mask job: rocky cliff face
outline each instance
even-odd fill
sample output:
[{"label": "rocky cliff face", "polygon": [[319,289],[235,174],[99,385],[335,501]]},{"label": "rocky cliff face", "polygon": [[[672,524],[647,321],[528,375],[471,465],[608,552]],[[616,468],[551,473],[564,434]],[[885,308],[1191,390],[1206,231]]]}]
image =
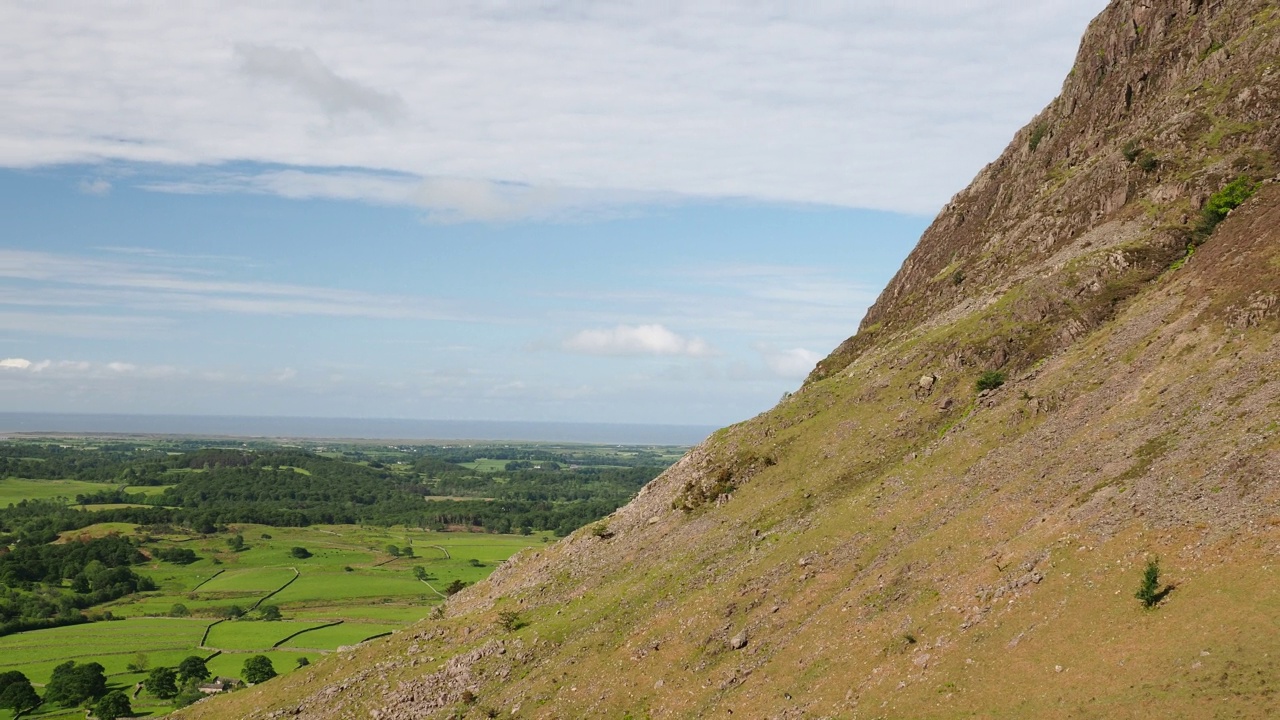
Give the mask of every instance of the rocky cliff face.
[{"label": "rocky cliff face", "polygon": [[[199,703],[182,717],[546,717],[926,718],[931,717],[1267,717],[1278,705],[1280,644],[1280,184],[1270,182],[1280,148],[1280,9],[1263,1],[1117,0],[1092,24],[1063,92],[935,221],[854,336],[821,364],[802,389],[770,412],[715,434],[608,520],[607,538],[584,530],[547,549],[514,557],[485,582],[453,598],[439,617],[246,692]],[[1165,595],[1153,610],[1133,599],[1145,565],[1158,556]],[[494,622],[501,611],[517,611],[527,625],[509,632]],[[974,382],[984,370],[1004,373],[1002,386],[979,391]]]}]

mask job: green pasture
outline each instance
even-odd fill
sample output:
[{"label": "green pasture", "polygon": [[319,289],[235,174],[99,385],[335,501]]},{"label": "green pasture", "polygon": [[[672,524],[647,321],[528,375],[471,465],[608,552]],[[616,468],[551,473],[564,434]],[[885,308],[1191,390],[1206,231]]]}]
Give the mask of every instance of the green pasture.
[{"label": "green pasture", "polygon": [[96,661],[103,665],[108,675],[124,674],[138,652],[146,652],[153,666],[178,662],[190,654],[199,654],[196,648],[209,621],[193,619],[133,619],[68,626],[21,633],[0,637],[0,671],[21,670],[36,684],[46,683],[54,666],[69,660],[80,662]]},{"label": "green pasture", "polygon": [[[504,536],[475,533],[443,533],[404,527],[316,526],[298,529],[236,524],[228,532],[208,536],[176,534],[155,536],[141,547],[149,553],[165,546],[193,549],[200,559],[186,566],[153,560],[134,568],[157,582],[158,591],[133,595],[96,608],[126,619],[20,633],[0,638],[0,671],[21,670],[39,686],[47,681],[53,667],[69,659],[102,663],[112,683],[130,687],[146,675],[126,671],[138,652],[147,654],[150,667],[173,666],[193,653],[205,657],[222,652],[208,663],[212,672],[224,677],[238,677],[245,659],[255,654],[269,655],[278,673],[294,671],[298,656],[314,660],[323,654],[408,625],[426,617],[442,599],[414,576],[413,568],[420,565],[431,577],[430,584],[442,592],[455,578],[471,584],[487,576],[498,563],[523,548],[543,545],[542,535]],[[246,610],[293,579],[295,567],[299,577],[264,602],[280,607],[284,621],[260,621],[253,612],[245,619],[214,624],[202,650],[198,647],[206,628],[232,603]],[[64,534],[65,538],[137,533],[136,525],[106,522]],[[142,693],[135,717],[164,714],[170,708]],[[52,720],[83,716],[83,710],[53,708],[27,716]],[[226,542],[232,534],[242,534],[247,549],[232,553]],[[388,545],[412,548],[416,556],[395,558],[385,551]],[[185,605],[192,617],[166,618],[175,603]],[[306,547],[313,555],[303,560],[290,555],[291,547]],[[307,630],[276,649],[272,645],[301,630]],[[340,620],[342,625],[319,627]]]},{"label": "green pasture", "polygon": [[403,626],[345,622],[340,625],[319,628],[307,631],[291,639],[282,645],[281,649],[292,649],[307,650],[316,649],[333,651],[342,646],[354,645],[372,637],[396,630]]},{"label": "green pasture", "polygon": [[268,649],[293,634],[317,627],[319,623],[312,622],[235,620],[223,622],[213,626],[205,642],[205,647],[226,651]]},{"label": "green pasture", "polygon": [[348,573],[340,571],[305,573],[287,588],[271,598],[270,602],[280,605],[284,610],[289,603],[304,603],[310,601],[332,601],[342,599],[418,596],[431,592],[407,570],[398,572],[370,570],[362,570]]},{"label": "green pasture", "polygon": [[484,458],[481,458],[470,462],[460,463],[461,466],[481,472],[501,472],[505,471],[506,466],[509,461]]},{"label": "green pasture", "polygon": [[299,657],[308,657],[311,661],[318,657],[318,653],[281,650],[266,650],[262,651],[225,652],[207,661],[206,665],[213,675],[220,677],[239,678],[245,660],[254,655],[265,655],[272,661],[274,668],[278,674],[283,675],[296,669],[296,662]]},{"label": "green pasture", "polygon": [[111,534],[130,535],[136,531],[137,525],[130,523],[118,522],[114,523],[100,523],[76,530],[67,531],[60,534],[60,540],[66,540],[84,537],[103,537]]},{"label": "green pasture", "polygon": [[283,567],[276,568],[229,569],[200,586],[197,591],[200,595],[207,596],[213,594],[265,594],[278,589],[296,576],[294,570]]},{"label": "green pasture", "polygon": [[353,605],[335,604],[303,607],[296,610],[295,615],[300,618],[331,621],[341,619],[351,621],[378,621],[390,623],[396,623],[396,627],[402,627],[420,620],[428,614],[428,609],[439,598],[432,593],[430,603],[414,600],[408,605],[404,601],[382,602],[375,604],[357,604]]},{"label": "green pasture", "polygon": [[67,479],[63,480],[4,478],[0,481],[0,507],[6,507],[10,504],[15,504],[23,500],[47,500],[57,498],[64,498],[71,502],[77,494],[97,493],[115,486]]}]

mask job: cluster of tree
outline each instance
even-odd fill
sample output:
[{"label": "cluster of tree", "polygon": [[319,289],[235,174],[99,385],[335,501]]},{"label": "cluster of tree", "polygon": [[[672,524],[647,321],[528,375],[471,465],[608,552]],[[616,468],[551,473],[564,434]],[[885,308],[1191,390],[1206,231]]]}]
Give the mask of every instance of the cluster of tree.
[{"label": "cluster of tree", "polygon": [[198,688],[200,683],[210,678],[211,674],[207,667],[204,659],[198,656],[187,656],[176,668],[160,667],[152,669],[143,684],[148,692],[159,699],[172,700],[175,707],[184,707],[204,696]]},{"label": "cluster of tree", "polygon": [[116,535],[59,544],[37,545],[20,545],[0,555],[0,623],[0,635],[31,629],[84,622],[79,610],[139,591],[156,589],[150,578],[136,574],[130,566],[146,559],[128,539]]},{"label": "cluster of tree", "polygon": [[54,668],[42,700],[27,677],[20,671],[11,671],[0,674],[0,708],[12,709],[16,717],[37,707],[43,702],[54,703],[67,708],[85,704],[97,720],[114,720],[132,715],[131,703],[128,696],[119,690],[108,691],[103,665],[93,662],[78,665],[75,661],[68,661]]},{"label": "cluster of tree", "polygon": [[108,482],[121,478],[126,468],[145,458],[151,459],[163,457],[162,453],[127,444],[97,446],[92,448],[67,447],[57,444],[35,443],[0,443],[0,477],[10,476],[41,479],[73,479],[92,482]]},{"label": "cluster of tree", "polygon": [[11,709],[16,716],[35,708],[42,702],[30,681],[21,671],[11,671],[0,674],[0,708]]},{"label": "cluster of tree", "polygon": [[152,551],[152,556],[162,561],[180,565],[188,565],[198,560],[199,556],[192,550],[188,548],[168,547],[161,547]]}]

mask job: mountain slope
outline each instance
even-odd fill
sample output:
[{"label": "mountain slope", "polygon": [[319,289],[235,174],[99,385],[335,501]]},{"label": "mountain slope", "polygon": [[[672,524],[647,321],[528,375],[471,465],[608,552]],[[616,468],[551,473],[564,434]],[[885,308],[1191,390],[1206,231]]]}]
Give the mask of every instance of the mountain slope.
[{"label": "mountain slope", "polygon": [[[249,691],[197,704],[182,717],[828,717],[1264,717],[1280,703],[1280,187],[1272,181],[1280,142],[1280,13],[1270,1],[1117,0],[1092,24],[1062,94],[937,218],[853,337],[822,363],[802,388],[769,412],[715,434],[603,524],[507,562],[487,581],[451,599],[445,615]],[[1147,560],[1157,557],[1169,591],[1157,608],[1145,610],[1134,597]],[[1233,184],[1257,191],[1224,220],[1212,212]],[[1004,372],[1004,385],[979,393],[974,382],[984,370]],[[507,631],[496,622],[503,611],[517,612],[524,627]]]}]

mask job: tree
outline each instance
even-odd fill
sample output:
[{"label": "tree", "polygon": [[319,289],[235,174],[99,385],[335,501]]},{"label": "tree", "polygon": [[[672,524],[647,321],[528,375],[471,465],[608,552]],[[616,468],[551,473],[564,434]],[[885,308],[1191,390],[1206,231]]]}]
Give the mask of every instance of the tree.
[{"label": "tree", "polygon": [[524,626],[524,622],[518,612],[507,610],[499,613],[497,623],[499,627],[508,632],[517,630]]},{"label": "tree", "polygon": [[446,587],[444,591],[446,595],[451,596],[463,590],[468,584],[464,582],[456,579]]},{"label": "tree", "polygon": [[241,675],[244,681],[255,684],[271,679],[277,675],[270,658],[264,655],[256,655],[247,659],[243,665]]},{"label": "tree", "polygon": [[308,658],[304,656],[297,657],[296,664],[298,668],[306,666],[310,664],[310,662]]},{"label": "tree", "polygon": [[139,651],[134,657],[133,661],[127,664],[127,670],[131,672],[138,672],[136,673],[146,672],[149,668],[149,656],[144,652]]},{"label": "tree", "polygon": [[401,548],[401,555],[408,557],[414,557],[414,550],[412,546],[405,546]]},{"label": "tree", "polygon": [[205,697],[205,694],[198,689],[194,683],[188,683],[183,686],[179,692],[172,700],[172,705],[176,708],[180,708],[185,707]]},{"label": "tree", "polygon": [[123,717],[127,717],[132,714],[132,710],[129,698],[123,692],[116,690],[105,695],[93,706],[93,715],[100,720],[116,720]]},{"label": "tree", "polygon": [[170,609],[168,613],[170,617],[187,617],[190,613],[187,607],[183,604],[179,603],[175,603]]},{"label": "tree", "polygon": [[413,569],[414,577],[420,581],[424,581],[427,579],[428,575],[424,567],[422,566],[415,566]]},{"label": "tree", "polygon": [[8,708],[13,710],[15,717],[38,706],[42,701],[27,677],[19,671],[11,671],[0,674],[0,708]]},{"label": "tree", "polygon": [[282,617],[279,607],[275,605],[265,605],[260,608],[261,619],[265,621],[279,621]]},{"label": "tree", "polygon": [[311,557],[313,555],[304,547],[296,546],[291,548],[290,553],[294,558],[303,559]]},{"label": "tree", "polygon": [[393,544],[386,545],[386,552],[390,555],[394,557],[400,557],[401,551],[399,547]]},{"label": "tree", "polygon": [[1146,608],[1152,608],[1162,599],[1164,594],[1159,591],[1159,565],[1158,558],[1150,559],[1145,568],[1143,578],[1135,597],[1141,601]]},{"label": "tree", "polygon": [[237,534],[227,540],[227,546],[234,552],[241,552],[245,547],[243,535]]},{"label": "tree", "polygon": [[106,679],[103,666],[95,662],[77,665],[75,661],[67,661],[54,668],[49,682],[46,686],[45,701],[56,702],[69,708],[90,699],[100,698],[106,694]]},{"label": "tree", "polygon": [[178,693],[177,674],[173,669],[165,667],[157,667],[151,671],[145,683],[147,691],[158,698],[167,699],[174,697]]},{"label": "tree", "polygon": [[217,613],[226,619],[236,619],[241,617],[246,613],[239,605],[233,604],[225,608],[220,609]]},{"label": "tree", "polygon": [[203,658],[193,655],[186,658],[179,663],[177,671],[180,679],[184,684],[188,682],[198,682],[208,679],[211,675]]}]

